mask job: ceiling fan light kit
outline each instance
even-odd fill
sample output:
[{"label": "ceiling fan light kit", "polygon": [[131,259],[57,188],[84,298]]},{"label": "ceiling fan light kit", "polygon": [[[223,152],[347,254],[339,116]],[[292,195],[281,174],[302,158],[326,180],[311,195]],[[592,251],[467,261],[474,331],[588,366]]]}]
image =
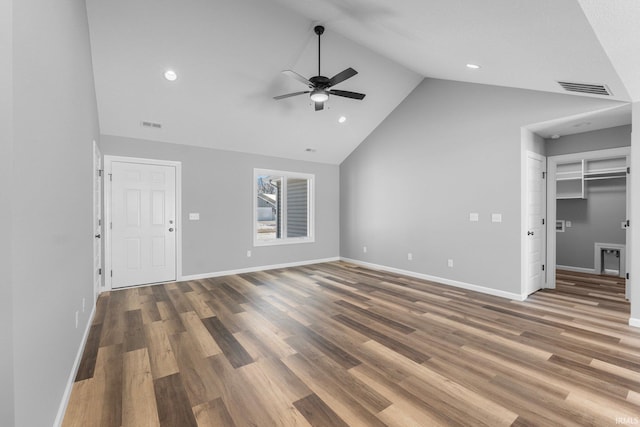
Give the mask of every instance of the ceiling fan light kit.
[{"label": "ceiling fan light kit", "polygon": [[312,91],[310,97],[312,101],[317,102],[324,102],[328,100],[329,96],[326,91],[321,89],[317,89],[317,90]]},{"label": "ceiling fan light kit", "polygon": [[314,28],[314,32],[318,35],[318,75],[307,79],[301,75],[291,70],[284,70],[283,73],[306,85],[310,90],[291,93],[274,97],[274,99],[278,100],[303,94],[310,94],[310,98],[314,103],[315,107],[315,111],[324,110],[324,103],[328,100],[330,95],[340,96],[353,99],[362,100],[366,95],[361,93],[339,90],[330,90],[330,88],[356,75],[357,71],[352,68],[348,68],[330,78],[321,75],[321,36],[325,30],[323,26],[318,25]]}]

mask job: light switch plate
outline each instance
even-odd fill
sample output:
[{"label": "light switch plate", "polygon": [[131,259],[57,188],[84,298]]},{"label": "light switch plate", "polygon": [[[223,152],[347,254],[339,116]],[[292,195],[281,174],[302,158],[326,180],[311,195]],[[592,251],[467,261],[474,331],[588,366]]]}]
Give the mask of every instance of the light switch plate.
[{"label": "light switch plate", "polygon": [[199,220],[200,218],[199,213],[189,213],[189,220]]},{"label": "light switch plate", "polygon": [[478,222],[479,220],[479,213],[470,213],[469,216],[469,221],[474,222]]},{"label": "light switch plate", "polygon": [[565,221],[565,227],[570,228],[568,227],[572,227],[572,222],[570,221]]},{"label": "light switch plate", "polygon": [[502,214],[498,213],[493,213],[492,216],[492,222],[497,223],[503,222],[502,221]]}]

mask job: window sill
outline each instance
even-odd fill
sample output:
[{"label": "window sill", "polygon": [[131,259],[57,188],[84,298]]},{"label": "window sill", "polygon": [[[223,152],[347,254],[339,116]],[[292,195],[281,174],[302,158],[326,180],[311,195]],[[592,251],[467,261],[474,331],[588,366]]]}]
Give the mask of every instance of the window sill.
[{"label": "window sill", "polygon": [[301,239],[290,238],[292,239],[282,239],[266,240],[262,240],[258,241],[254,240],[253,246],[255,247],[270,246],[274,246],[295,244],[314,243],[316,239],[312,238],[307,238]]}]

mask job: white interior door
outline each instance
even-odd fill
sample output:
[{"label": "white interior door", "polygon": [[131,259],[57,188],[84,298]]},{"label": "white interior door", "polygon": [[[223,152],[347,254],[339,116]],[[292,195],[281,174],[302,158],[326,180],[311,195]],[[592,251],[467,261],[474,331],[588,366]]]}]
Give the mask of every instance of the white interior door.
[{"label": "white interior door", "polygon": [[102,175],[102,155],[97,145],[94,140],[93,146],[94,164],[93,193],[93,202],[94,206],[93,210],[94,226],[94,299],[96,301],[102,284],[102,235],[102,202],[103,192]]},{"label": "white interior door", "polygon": [[546,212],[546,202],[545,181],[542,174],[546,172],[546,163],[544,157],[533,153],[527,153],[527,202],[526,206],[527,230],[527,256],[526,265],[527,271],[525,288],[526,296],[542,288],[544,282],[545,274],[543,267],[546,250],[545,243],[546,225],[544,220]]},{"label": "white interior door", "polygon": [[170,166],[113,161],[111,167],[111,285],[115,288],[176,280],[176,167]]}]

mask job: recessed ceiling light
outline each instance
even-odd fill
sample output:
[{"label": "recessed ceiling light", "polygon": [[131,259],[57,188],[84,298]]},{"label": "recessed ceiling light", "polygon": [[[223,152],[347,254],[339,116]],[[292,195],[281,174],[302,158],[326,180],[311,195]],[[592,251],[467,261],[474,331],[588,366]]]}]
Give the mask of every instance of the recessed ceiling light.
[{"label": "recessed ceiling light", "polygon": [[480,66],[476,64],[469,63],[465,65],[467,66],[465,67],[472,69],[477,69],[481,68]]},{"label": "recessed ceiling light", "polygon": [[177,75],[175,71],[171,70],[166,70],[164,74],[165,79],[169,81],[174,81],[177,79]]},{"label": "recessed ceiling light", "polygon": [[344,116],[340,116],[338,120],[339,123],[343,123],[346,122],[347,118]]},{"label": "recessed ceiling light", "polygon": [[560,135],[556,134],[554,134],[549,137],[554,140],[561,138],[560,137]]}]

